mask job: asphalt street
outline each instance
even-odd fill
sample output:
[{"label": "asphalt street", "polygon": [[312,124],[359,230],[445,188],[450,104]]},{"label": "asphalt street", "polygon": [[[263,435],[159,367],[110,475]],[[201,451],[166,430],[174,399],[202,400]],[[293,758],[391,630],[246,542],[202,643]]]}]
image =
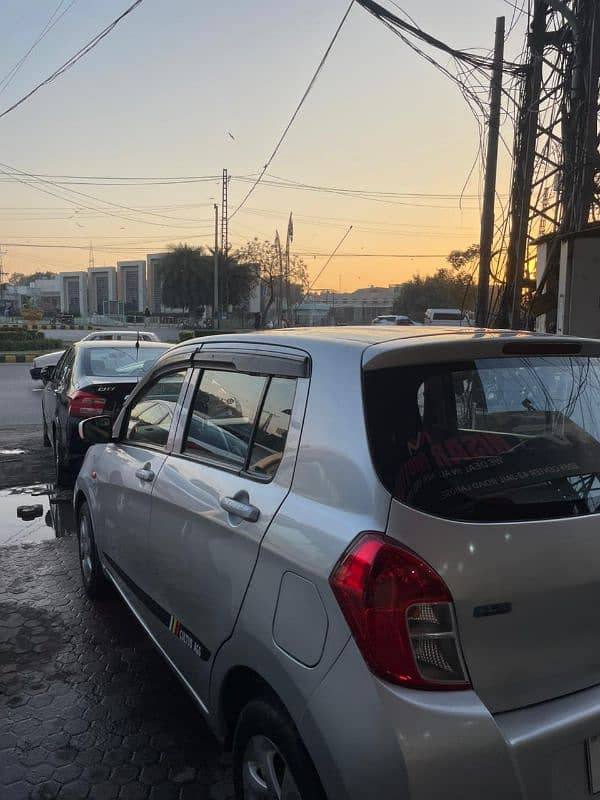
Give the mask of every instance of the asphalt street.
[{"label": "asphalt street", "polygon": [[29,372],[30,364],[0,364],[0,427],[41,424],[41,393],[42,383],[31,379]]}]

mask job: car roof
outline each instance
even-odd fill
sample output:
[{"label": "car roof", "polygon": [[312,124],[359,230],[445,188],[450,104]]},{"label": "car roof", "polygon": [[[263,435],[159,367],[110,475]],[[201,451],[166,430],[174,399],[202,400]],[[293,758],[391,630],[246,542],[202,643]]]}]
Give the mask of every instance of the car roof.
[{"label": "car roof", "polygon": [[[84,340],[74,343],[75,347],[96,348],[106,347],[127,348],[135,348],[138,344],[137,340]],[[173,346],[163,342],[139,340],[139,346],[141,349],[152,349],[161,348],[168,349]]]},{"label": "car roof", "polygon": [[[92,331],[83,338],[87,340],[88,335],[89,336],[101,335],[106,336],[114,336],[119,335],[136,336],[138,333],[138,331],[134,329],[127,329],[123,330],[98,330]],[[148,335],[152,335],[152,333],[147,331],[139,331],[139,336]]]},{"label": "car roof", "polygon": [[[413,346],[435,337],[436,341],[463,341],[467,339],[477,340],[488,339],[523,337],[551,337],[555,339],[554,335],[492,329],[479,329],[467,327],[413,325],[404,327],[363,325],[365,326],[340,326],[276,329],[237,334],[220,334],[188,340],[174,347],[173,352],[179,352],[214,343],[273,345],[301,348],[310,352],[322,345],[333,345],[353,347],[362,350],[375,345],[389,344],[395,346]],[[570,337],[570,341],[578,337]]]}]

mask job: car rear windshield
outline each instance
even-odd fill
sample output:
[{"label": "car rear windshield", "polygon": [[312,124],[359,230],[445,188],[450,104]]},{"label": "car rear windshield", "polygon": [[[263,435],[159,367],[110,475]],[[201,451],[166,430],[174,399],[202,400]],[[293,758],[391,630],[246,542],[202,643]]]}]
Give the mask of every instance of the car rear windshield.
[{"label": "car rear windshield", "polygon": [[474,521],[512,521],[587,515],[600,511],[600,359],[584,357],[535,357],[490,358],[460,363],[412,366],[366,372],[364,378],[366,415],[373,460],[381,479],[395,498],[412,507],[441,517]]},{"label": "car rear windshield", "polygon": [[139,377],[145,373],[165,350],[165,348],[137,347],[123,347],[116,344],[113,346],[86,348],[83,354],[82,373],[89,376],[106,377]]},{"label": "car rear windshield", "polygon": [[433,319],[438,320],[443,320],[454,321],[462,319],[462,314],[459,312],[433,312]]}]

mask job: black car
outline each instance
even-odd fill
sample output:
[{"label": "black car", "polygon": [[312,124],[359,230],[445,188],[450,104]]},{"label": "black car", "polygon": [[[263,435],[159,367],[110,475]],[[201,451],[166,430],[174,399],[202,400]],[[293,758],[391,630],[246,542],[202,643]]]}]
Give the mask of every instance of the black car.
[{"label": "black car", "polygon": [[45,382],[42,397],[44,444],[53,447],[57,481],[62,483],[78,470],[87,447],[78,434],[78,423],[83,419],[100,415],[109,415],[116,417],[125,398],[158,357],[168,349],[170,345],[150,342],[121,341],[117,342],[95,341],[82,341],[67,349],[55,367],[46,367],[42,372]]}]

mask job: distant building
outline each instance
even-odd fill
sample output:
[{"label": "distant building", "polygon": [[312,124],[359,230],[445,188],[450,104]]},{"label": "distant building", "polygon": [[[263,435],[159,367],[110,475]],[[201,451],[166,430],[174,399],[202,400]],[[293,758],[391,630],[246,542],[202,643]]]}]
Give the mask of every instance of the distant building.
[{"label": "distant building", "polygon": [[61,272],[58,277],[60,296],[60,311],[64,313],[87,317],[88,311],[88,276],[87,272],[81,271]]},{"label": "distant building", "polygon": [[124,314],[132,314],[143,313],[147,305],[146,294],[146,261],[142,260],[133,260],[131,261],[121,261],[117,262],[117,290],[119,302],[123,304]]},{"label": "distant building", "polygon": [[[320,292],[314,299],[321,304],[325,303],[330,311],[330,317],[338,323],[351,324],[369,324],[376,316],[393,313],[394,301],[401,285],[392,285],[387,287],[380,287],[372,286],[358,289],[352,292],[344,293],[329,291]],[[307,316],[315,316],[309,312]]]},{"label": "distant building", "polygon": [[32,293],[32,298],[36,306],[48,314],[53,315],[60,311],[61,305],[61,299],[60,280],[57,278],[38,279],[32,282],[30,286]]},{"label": "distant building", "polygon": [[162,261],[169,253],[158,253],[156,254],[148,254],[146,259],[147,269],[147,295],[146,304],[152,314],[160,314],[163,309],[162,298],[162,283],[160,277],[160,266]]},{"label": "distant building", "polygon": [[90,314],[104,314],[106,308],[110,302],[117,300],[117,288],[116,267],[91,267],[87,270],[88,278],[88,306]]}]

